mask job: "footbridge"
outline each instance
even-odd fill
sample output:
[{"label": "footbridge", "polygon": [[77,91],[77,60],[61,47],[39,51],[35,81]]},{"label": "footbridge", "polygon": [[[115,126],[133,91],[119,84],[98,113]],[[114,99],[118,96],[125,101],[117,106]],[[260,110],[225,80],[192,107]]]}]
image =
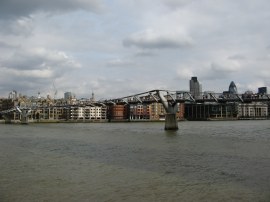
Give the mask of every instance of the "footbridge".
[{"label": "footbridge", "polygon": [[218,103],[239,102],[243,103],[260,102],[270,102],[270,95],[268,94],[228,94],[220,93],[206,92],[200,95],[194,96],[189,92],[185,91],[181,91],[161,90],[157,89],[136,94],[119,98],[107,100],[103,101],[103,103],[108,104],[150,104],[155,102],[160,103],[164,106],[166,112],[165,121],[165,130],[178,130],[178,123],[176,118],[176,114],[178,109],[178,103],[209,103],[214,102]]},{"label": "footbridge", "polygon": [[[176,91],[157,89],[148,91],[127,96],[113,99],[104,100],[93,103],[92,102],[80,103],[74,104],[79,106],[84,105],[88,106],[93,104],[96,105],[105,106],[119,104],[128,104],[130,105],[141,104],[162,103],[166,112],[165,119],[165,130],[178,130],[178,125],[176,117],[176,114],[178,110],[179,103],[237,103],[244,103],[261,102],[265,102],[270,103],[270,94],[233,94],[206,92],[200,94],[195,96],[187,91]],[[27,105],[20,106],[16,106],[8,110],[0,111],[0,113],[7,123],[11,122],[13,112],[18,112],[15,114],[19,114],[19,118],[21,123],[26,124],[32,111],[34,111],[37,106],[34,102]],[[50,102],[49,107],[60,106],[56,101],[54,102]],[[68,103],[62,103],[61,106],[63,107],[68,107]],[[44,105],[41,103],[41,107]]]},{"label": "footbridge", "polygon": [[145,104],[149,104],[157,102],[158,103],[162,103],[163,106],[166,112],[165,121],[165,130],[177,130],[178,128],[176,114],[178,110],[178,103],[183,102],[189,101],[190,102],[194,102],[195,100],[194,99],[189,92],[183,92],[185,91],[180,92],[165,90],[153,90],[145,92],[128,96],[115,99],[105,100],[104,103],[107,104],[140,104],[138,103]]}]

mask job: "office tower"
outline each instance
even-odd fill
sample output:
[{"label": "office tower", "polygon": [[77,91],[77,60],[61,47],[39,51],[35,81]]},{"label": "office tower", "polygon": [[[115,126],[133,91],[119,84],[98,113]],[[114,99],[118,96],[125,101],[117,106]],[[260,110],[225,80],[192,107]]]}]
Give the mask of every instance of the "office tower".
[{"label": "office tower", "polygon": [[267,94],[267,87],[261,87],[259,88],[258,89],[258,94]]},{"label": "office tower", "polygon": [[198,77],[191,77],[190,84],[190,91],[191,95],[195,98],[199,98],[201,94],[202,90],[202,87],[197,78]]},{"label": "office tower", "polygon": [[229,92],[228,90],[229,94],[237,94],[238,93],[237,88],[234,82],[232,80],[229,86]]}]

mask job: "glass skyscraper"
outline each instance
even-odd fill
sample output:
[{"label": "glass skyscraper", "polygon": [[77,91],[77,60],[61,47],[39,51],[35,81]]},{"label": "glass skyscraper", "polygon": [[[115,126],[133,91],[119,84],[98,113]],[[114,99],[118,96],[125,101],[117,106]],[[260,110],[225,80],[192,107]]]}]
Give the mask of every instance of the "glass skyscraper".
[{"label": "glass skyscraper", "polygon": [[234,82],[232,80],[229,86],[229,94],[237,94],[238,93],[237,88]]},{"label": "glass skyscraper", "polygon": [[195,99],[200,97],[202,93],[202,87],[197,78],[198,77],[191,77],[190,84],[190,92],[191,94]]}]

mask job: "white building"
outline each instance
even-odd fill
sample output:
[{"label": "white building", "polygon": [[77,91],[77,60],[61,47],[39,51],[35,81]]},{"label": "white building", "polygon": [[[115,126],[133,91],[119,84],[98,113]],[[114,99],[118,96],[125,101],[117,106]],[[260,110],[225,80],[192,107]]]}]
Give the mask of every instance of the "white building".
[{"label": "white building", "polygon": [[68,119],[75,120],[103,120],[107,119],[107,107],[101,106],[84,106],[80,107],[71,107],[69,111],[69,115]]},{"label": "white building", "polygon": [[238,105],[238,117],[241,118],[267,118],[268,116],[268,105],[265,103],[255,102],[253,103],[242,103]]}]

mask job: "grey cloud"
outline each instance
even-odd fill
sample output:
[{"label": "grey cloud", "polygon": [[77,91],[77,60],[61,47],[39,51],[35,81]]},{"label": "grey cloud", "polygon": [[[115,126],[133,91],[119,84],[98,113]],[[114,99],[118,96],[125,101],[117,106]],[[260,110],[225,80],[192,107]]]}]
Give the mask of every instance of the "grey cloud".
[{"label": "grey cloud", "polygon": [[6,86],[6,89],[11,88],[10,90],[14,89],[19,91],[22,90],[26,91],[31,90],[37,90],[41,88],[47,88],[48,83],[52,83],[52,79],[53,80],[60,78],[65,77],[66,73],[70,73],[74,70],[80,67],[80,64],[73,59],[68,56],[64,53],[59,51],[52,51],[41,48],[37,49],[30,50],[24,49],[17,49],[11,57],[4,60],[0,58],[0,86]]},{"label": "grey cloud", "polygon": [[82,10],[86,10],[94,12],[98,12],[101,8],[101,4],[100,1],[96,0],[57,0],[52,1],[36,0],[3,0],[1,1],[0,10],[0,18],[5,18],[6,19],[11,18],[15,18],[24,16],[28,16],[33,13],[41,11],[43,12],[56,13],[60,13],[72,11],[82,9]]},{"label": "grey cloud", "polygon": [[131,60],[122,59],[116,58],[118,59],[114,59],[107,62],[107,66],[116,67],[128,67],[135,64],[133,63],[135,62],[129,61]]},{"label": "grey cloud", "polygon": [[187,6],[189,4],[194,3],[192,2],[196,0],[162,0],[164,4],[170,8],[175,9],[181,7]]},{"label": "grey cloud", "polygon": [[2,41],[0,41],[0,48],[8,49],[12,49],[17,48],[20,46],[10,44]]},{"label": "grey cloud", "polygon": [[11,69],[24,70],[35,70],[53,67],[54,68],[61,68],[63,71],[63,68],[68,69],[76,68],[80,66],[78,63],[71,58],[67,56],[64,52],[58,51],[53,51],[47,50],[43,48],[35,48],[37,49],[28,50],[22,49],[18,49],[12,54],[10,58],[0,61],[1,66],[6,67]]},{"label": "grey cloud", "polygon": [[218,63],[214,62],[210,64],[210,67],[205,67],[205,68],[200,70],[199,73],[199,75],[202,79],[211,81],[212,80],[218,80],[222,79],[231,78],[235,72],[236,73],[239,69],[239,67],[227,62],[226,64],[221,65]]},{"label": "grey cloud", "polygon": [[33,21],[31,17],[20,17],[20,18],[13,20],[9,19],[5,21],[0,21],[0,26],[5,28],[3,29],[1,29],[0,32],[1,33],[5,35],[19,35],[28,36],[32,33],[33,29],[34,26]]},{"label": "grey cloud", "polygon": [[2,88],[2,95],[8,96],[8,92],[15,90],[21,93],[31,95],[35,95],[32,93],[36,93],[41,89],[46,89],[48,85],[50,85],[51,84],[53,79],[51,77],[37,76],[33,76],[29,70],[28,73],[25,71],[10,70],[10,69],[0,67],[1,74],[0,79],[0,85]]},{"label": "grey cloud", "polygon": [[[107,93],[114,97],[117,93],[124,95],[131,93],[130,86],[134,87],[137,92],[159,87],[164,83],[170,87],[183,89],[187,86],[191,75],[198,76],[200,81],[211,84],[208,89],[214,88],[218,89],[222,86],[227,86],[228,81],[234,80],[244,85],[255,79],[269,79],[269,7],[269,2],[265,0],[214,1],[210,0],[203,1],[191,0],[160,0],[154,1],[136,0],[105,1],[77,0],[4,0],[0,1],[0,51],[0,82],[1,94],[8,89],[15,89],[44,88],[55,79],[66,89],[76,85],[77,95],[87,92],[94,86],[95,93],[107,98]],[[88,83],[99,76],[105,76],[105,81],[99,81],[97,88],[91,83],[81,91],[81,81]],[[82,65],[81,71],[72,71],[80,65],[73,59],[61,52],[52,50],[64,50],[75,56]],[[103,1],[109,9],[106,15],[93,15],[91,12],[99,12]],[[131,78],[135,79],[129,86],[123,81],[112,83],[119,78]],[[172,73],[178,66],[187,68],[176,73]],[[79,8],[90,12],[85,12],[71,13],[71,11],[78,11]],[[43,50],[30,50],[28,48],[43,47]],[[108,66],[113,67],[118,71],[108,71]],[[128,63],[133,62],[131,68],[124,68]],[[177,76],[178,81],[172,81],[172,76]],[[120,60],[107,61],[119,56]],[[163,76],[158,77],[152,72],[157,72]],[[65,14],[60,16],[53,16],[56,14]],[[136,32],[140,30],[146,31]]]},{"label": "grey cloud", "polygon": [[219,73],[231,73],[237,71],[237,68],[236,68],[232,66],[226,66],[220,65],[216,63],[212,63],[211,65],[211,69],[210,67],[211,71],[213,71]]},{"label": "grey cloud", "polygon": [[180,33],[157,33],[156,31],[152,30],[147,30],[134,34],[127,38],[123,41],[123,45],[127,47],[135,46],[140,48],[147,49],[169,49],[184,48],[189,47],[193,45],[193,40],[188,36],[184,35]]},{"label": "grey cloud", "polygon": [[135,57],[153,57],[157,56],[157,54],[152,52],[146,51],[139,51],[141,52],[137,52],[135,55]]},{"label": "grey cloud", "polygon": [[247,58],[243,55],[237,54],[238,55],[233,55],[228,57],[228,59],[233,60],[244,60]]}]

